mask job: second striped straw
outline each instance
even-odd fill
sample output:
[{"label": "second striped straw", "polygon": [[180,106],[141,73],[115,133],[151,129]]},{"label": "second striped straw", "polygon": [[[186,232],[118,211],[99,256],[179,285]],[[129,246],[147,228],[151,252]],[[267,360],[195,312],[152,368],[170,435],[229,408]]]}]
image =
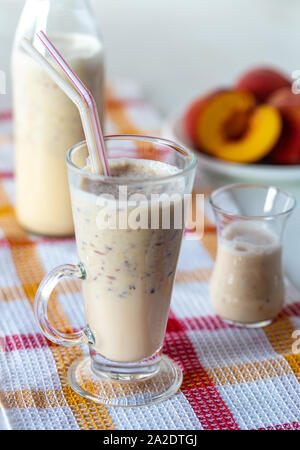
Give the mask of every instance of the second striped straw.
[{"label": "second striped straw", "polygon": [[109,176],[109,169],[105,146],[101,127],[95,101],[90,92],[78,77],[72,70],[65,60],[45,34],[44,32],[40,31],[36,35],[46,50],[53,58],[56,63],[66,76],[66,81],[45,57],[41,55],[29,40],[25,38],[22,41],[22,45],[27,52],[39,62],[44,69],[53,80],[66,94],[74,102],[78,108],[81,116],[83,127],[87,142],[91,163],[93,173],[99,174],[103,173],[105,176]]}]

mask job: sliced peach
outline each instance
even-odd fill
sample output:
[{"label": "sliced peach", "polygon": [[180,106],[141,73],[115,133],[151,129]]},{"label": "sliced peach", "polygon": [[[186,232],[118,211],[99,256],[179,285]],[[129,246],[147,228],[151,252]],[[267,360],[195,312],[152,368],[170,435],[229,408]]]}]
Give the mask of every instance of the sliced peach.
[{"label": "sliced peach", "polygon": [[267,155],[278,140],[281,130],[281,117],[276,109],[268,105],[262,105],[256,108],[254,96],[250,93],[242,91],[234,90],[220,93],[207,101],[198,117],[196,130],[197,142],[201,149],[219,158],[231,161],[248,163],[258,161]]},{"label": "sliced peach", "polygon": [[253,95],[247,92],[232,90],[230,91],[222,92],[209,99],[202,108],[198,116],[196,124],[196,132],[197,142],[200,147],[207,152],[213,154],[229,139],[238,139],[246,130],[248,122],[248,117],[251,113],[255,105],[255,100]]},{"label": "sliced peach", "polygon": [[258,161],[264,158],[272,149],[278,140],[282,127],[281,117],[278,111],[274,108],[268,105],[262,105],[255,109],[255,110],[249,119],[247,130],[239,140],[224,141],[216,150],[214,153],[215,156],[225,160],[243,163],[249,163]]},{"label": "sliced peach", "polygon": [[222,92],[224,92],[224,89],[219,89],[208,94],[202,97],[198,98],[191,103],[185,112],[183,117],[184,127],[186,132],[188,136],[197,148],[200,144],[197,135],[197,122],[200,115],[205,105]]},{"label": "sliced peach", "polygon": [[291,87],[291,80],[281,72],[270,67],[259,67],[248,71],[241,76],[236,83],[236,88],[248,91],[252,93],[256,98],[260,102],[264,102],[272,93],[281,88],[286,87]]},{"label": "sliced peach", "polygon": [[265,157],[272,150],[280,135],[282,126],[280,113],[273,107],[269,105],[263,105],[257,106],[254,95],[249,92],[238,90],[219,90],[195,101],[187,111],[184,120],[186,131],[198,149],[225,160],[248,163],[258,161]]}]

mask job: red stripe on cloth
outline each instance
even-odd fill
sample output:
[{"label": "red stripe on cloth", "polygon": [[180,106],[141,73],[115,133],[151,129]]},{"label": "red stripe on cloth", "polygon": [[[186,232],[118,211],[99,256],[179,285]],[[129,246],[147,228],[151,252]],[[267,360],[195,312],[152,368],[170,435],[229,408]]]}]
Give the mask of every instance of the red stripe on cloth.
[{"label": "red stripe on cloth", "polygon": [[298,422],[290,422],[292,423],[287,423],[278,425],[270,426],[259,428],[257,429],[260,430],[300,430],[300,423]]},{"label": "red stripe on cloth", "polygon": [[290,316],[300,316],[300,302],[296,302],[294,303],[293,303],[284,307],[282,311],[282,314],[292,317]]},{"label": "red stripe on cloth", "polygon": [[10,245],[10,244],[6,239],[0,238],[0,248],[2,247],[6,248],[4,247],[9,247]]},{"label": "red stripe on cloth", "polygon": [[[18,334],[7,336],[1,337],[0,344],[1,349],[0,351],[9,352],[21,350],[27,349],[26,350],[43,348],[48,347],[55,345],[50,341],[45,338],[41,333],[31,333],[27,334]],[[71,330],[75,332],[79,331],[78,327]]]},{"label": "red stripe on cloth", "polygon": [[33,334],[23,334],[17,335],[19,334],[9,336],[5,336],[3,340],[4,342],[4,352],[10,352],[18,350],[31,349],[36,349],[48,347],[51,343],[47,341],[43,335],[39,333]]},{"label": "red stripe on cloth", "polygon": [[182,319],[178,319],[170,316],[168,321],[167,328],[167,332],[172,332],[194,330],[211,330],[209,331],[221,329],[232,328],[233,326],[225,322],[217,316],[203,316],[193,317]]},{"label": "red stripe on cloth", "polygon": [[1,111],[0,114],[0,121],[5,121],[12,120],[12,112],[10,111]]},{"label": "red stripe on cloth", "polygon": [[[224,329],[235,328],[235,326],[227,323],[217,316],[210,316],[212,315],[193,317],[189,317],[182,319],[174,318],[174,316],[170,315],[167,326],[167,332],[173,332],[193,330],[206,330],[210,331]],[[283,308],[282,313],[283,315],[291,317],[296,316],[300,316],[300,302],[295,302]]]},{"label": "red stripe on cloth", "polygon": [[6,179],[10,179],[14,178],[14,172],[12,171],[0,171],[0,177]]},{"label": "red stripe on cloth", "polygon": [[194,411],[204,429],[223,430],[239,429],[233,417],[202,365],[189,338],[186,333],[181,321],[177,320],[174,314],[170,312],[171,324],[176,331],[170,331],[170,327],[166,334],[165,343],[165,351],[170,357],[176,361],[183,371],[184,377],[181,389]]}]

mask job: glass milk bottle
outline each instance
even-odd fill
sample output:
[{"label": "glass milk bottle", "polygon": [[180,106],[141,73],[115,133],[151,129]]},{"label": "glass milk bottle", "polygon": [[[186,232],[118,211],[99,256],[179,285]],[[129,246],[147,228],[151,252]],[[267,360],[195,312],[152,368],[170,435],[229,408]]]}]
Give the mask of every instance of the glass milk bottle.
[{"label": "glass milk bottle", "polygon": [[21,226],[33,233],[49,236],[65,236],[73,234],[73,223],[67,178],[65,159],[66,152],[73,145],[84,139],[84,135],[79,113],[75,105],[56,85],[36,62],[20,47],[20,41],[24,36],[31,39],[40,52],[49,57],[34,39],[35,32],[43,30],[65,58],[75,72],[91,92],[97,103],[100,116],[103,123],[104,103],[104,65],[103,46],[87,0],[27,0],[16,33],[12,58],[12,67],[14,111],[15,159],[16,185],[16,214]]}]

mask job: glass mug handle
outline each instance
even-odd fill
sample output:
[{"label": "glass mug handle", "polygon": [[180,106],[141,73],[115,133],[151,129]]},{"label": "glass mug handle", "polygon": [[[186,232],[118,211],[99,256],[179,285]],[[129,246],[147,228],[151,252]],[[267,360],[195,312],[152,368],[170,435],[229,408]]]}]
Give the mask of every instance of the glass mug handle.
[{"label": "glass mug handle", "polygon": [[58,283],[63,279],[73,278],[82,280],[86,279],[86,273],[83,264],[75,265],[66,264],[58,266],[49,272],[42,281],[37,291],[35,299],[35,317],[40,328],[44,336],[54,343],[70,347],[89,343],[88,333],[85,333],[86,329],[84,328],[79,331],[71,333],[64,333],[57,330],[53,327],[48,318],[47,309],[49,297]]}]

